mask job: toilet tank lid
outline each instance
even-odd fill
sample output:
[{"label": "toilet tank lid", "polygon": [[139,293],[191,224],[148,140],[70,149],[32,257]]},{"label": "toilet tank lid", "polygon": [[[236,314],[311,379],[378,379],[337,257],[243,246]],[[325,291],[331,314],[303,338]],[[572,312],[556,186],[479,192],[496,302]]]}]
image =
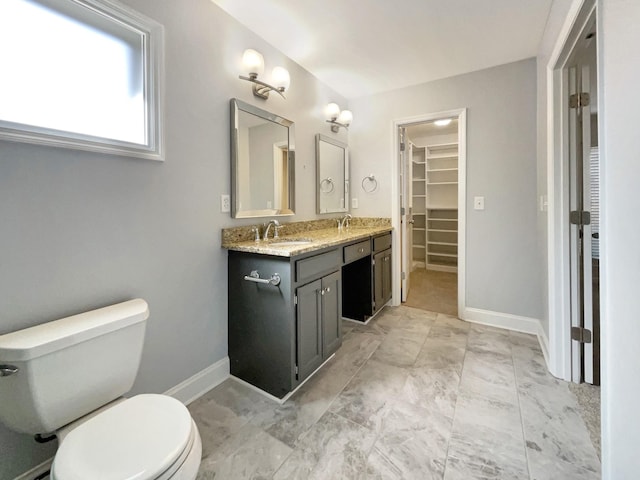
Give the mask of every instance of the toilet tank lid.
[{"label": "toilet tank lid", "polygon": [[135,299],[42,324],[0,336],[0,361],[23,361],[30,360],[67,347],[145,320],[149,317],[148,303],[142,299]]}]

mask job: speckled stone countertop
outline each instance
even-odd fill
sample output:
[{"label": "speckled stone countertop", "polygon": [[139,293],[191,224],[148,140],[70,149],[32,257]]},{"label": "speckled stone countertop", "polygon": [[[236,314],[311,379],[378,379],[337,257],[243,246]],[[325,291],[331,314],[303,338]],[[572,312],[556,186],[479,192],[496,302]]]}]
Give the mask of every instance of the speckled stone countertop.
[{"label": "speckled stone countertop", "polygon": [[[310,221],[306,222],[295,222],[284,224],[279,239],[262,240],[258,242],[254,241],[254,233],[251,232],[252,226],[224,229],[222,235],[222,247],[231,250],[269,255],[288,257],[310,252],[332,246],[367,238],[371,236],[391,231],[390,218],[363,218],[353,217],[350,228],[338,232],[336,219]],[[303,240],[308,243],[289,243]]]}]

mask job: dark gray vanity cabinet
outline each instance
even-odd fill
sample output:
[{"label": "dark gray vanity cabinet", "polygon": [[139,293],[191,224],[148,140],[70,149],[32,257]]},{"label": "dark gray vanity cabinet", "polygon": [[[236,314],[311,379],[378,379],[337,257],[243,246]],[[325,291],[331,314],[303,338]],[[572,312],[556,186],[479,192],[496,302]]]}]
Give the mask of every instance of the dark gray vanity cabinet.
[{"label": "dark gray vanity cabinet", "polygon": [[[229,353],[231,374],[279,398],[283,397],[294,389],[329,357],[341,345],[341,249],[335,248],[292,257],[282,257],[229,250],[228,265],[228,281]],[[280,284],[259,283],[246,279],[254,271],[262,278],[268,278],[277,273],[280,279]]]},{"label": "dark gray vanity cabinet", "polygon": [[[378,311],[391,299],[392,287],[391,233],[388,232],[289,257],[229,250],[228,257],[228,327],[230,370],[232,375],[265,391],[278,398],[282,398],[295,389],[342,345],[342,317],[364,322]],[[279,280],[269,283],[267,279],[275,278]]]}]

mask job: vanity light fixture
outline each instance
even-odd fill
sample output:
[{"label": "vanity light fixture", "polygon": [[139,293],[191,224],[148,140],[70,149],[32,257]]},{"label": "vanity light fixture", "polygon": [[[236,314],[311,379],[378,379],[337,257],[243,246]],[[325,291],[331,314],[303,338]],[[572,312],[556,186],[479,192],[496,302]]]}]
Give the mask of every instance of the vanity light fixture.
[{"label": "vanity light fixture", "polygon": [[443,119],[435,120],[434,123],[437,126],[442,127],[446,126],[450,124],[452,120],[451,118],[446,118],[448,119]]},{"label": "vanity light fixture", "polygon": [[269,98],[269,92],[274,91],[285,99],[284,92],[290,87],[290,73],[284,68],[279,66],[274,68],[272,72],[272,85],[257,79],[264,71],[264,58],[260,53],[253,49],[248,49],[243,52],[242,64],[247,75],[240,75],[239,78],[253,83],[253,94],[258,97],[265,99]]},{"label": "vanity light fixture", "polygon": [[351,111],[347,110],[342,110],[341,112],[339,105],[335,103],[329,103],[325,108],[326,121],[331,124],[331,132],[338,133],[340,126],[348,130],[349,125],[351,124],[353,119],[353,115]]}]

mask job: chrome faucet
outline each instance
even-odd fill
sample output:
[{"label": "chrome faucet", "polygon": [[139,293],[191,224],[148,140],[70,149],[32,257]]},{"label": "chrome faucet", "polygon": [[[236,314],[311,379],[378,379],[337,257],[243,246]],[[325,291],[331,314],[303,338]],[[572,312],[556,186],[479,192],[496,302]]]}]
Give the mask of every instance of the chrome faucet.
[{"label": "chrome faucet", "polygon": [[344,229],[344,228],[348,229],[350,226],[350,222],[352,218],[352,215],[348,213],[346,213],[341,220],[339,229]]},{"label": "chrome faucet", "polygon": [[276,220],[270,220],[266,225],[263,237],[263,240],[268,240],[268,236],[270,228],[273,224],[274,228],[274,237],[272,238],[278,238],[278,229],[280,226],[279,222]]}]

